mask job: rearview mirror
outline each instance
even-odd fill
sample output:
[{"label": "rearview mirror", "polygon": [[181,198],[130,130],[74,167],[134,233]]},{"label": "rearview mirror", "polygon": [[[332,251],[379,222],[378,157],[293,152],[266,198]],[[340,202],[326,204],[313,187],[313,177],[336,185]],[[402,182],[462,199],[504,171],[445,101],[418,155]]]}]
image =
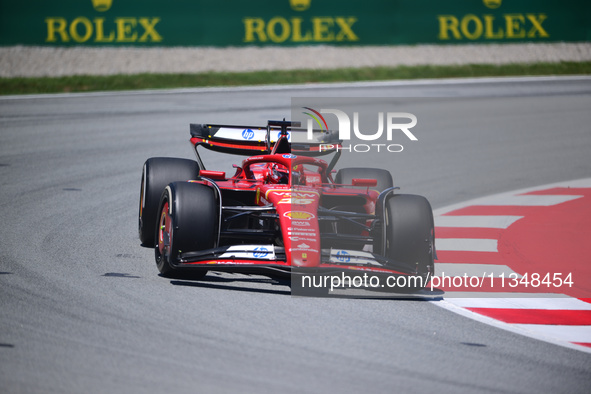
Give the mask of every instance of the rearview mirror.
[{"label": "rearview mirror", "polygon": [[355,186],[373,187],[377,186],[377,180],[375,179],[367,179],[353,178],[352,181],[352,185]]}]

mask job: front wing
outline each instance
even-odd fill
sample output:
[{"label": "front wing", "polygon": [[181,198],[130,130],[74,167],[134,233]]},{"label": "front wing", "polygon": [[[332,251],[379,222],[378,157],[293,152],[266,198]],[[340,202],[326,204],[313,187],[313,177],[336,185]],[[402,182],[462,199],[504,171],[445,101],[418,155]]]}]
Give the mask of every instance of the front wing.
[{"label": "front wing", "polygon": [[215,271],[287,277],[294,274],[298,275],[307,274],[336,274],[344,272],[351,275],[374,274],[378,276],[418,276],[416,268],[404,263],[392,261],[370,252],[341,249],[321,249],[321,263],[313,267],[295,267],[287,261],[284,248],[273,245],[266,245],[254,244],[252,245],[238,245],[222,247],[200,252],[188,252],[181,254],[180,260],[174,267],[181,270],[204,269]]}]

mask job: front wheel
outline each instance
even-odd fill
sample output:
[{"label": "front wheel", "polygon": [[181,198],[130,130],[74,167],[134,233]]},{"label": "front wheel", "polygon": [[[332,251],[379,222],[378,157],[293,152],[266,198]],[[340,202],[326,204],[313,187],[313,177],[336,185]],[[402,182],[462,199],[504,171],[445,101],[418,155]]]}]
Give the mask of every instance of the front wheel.
[{"label": "front wheel", "polygon": [[[155,258],[157,266],[163,276],[172,277],[180,276],[176,267],[183,252],[200,251],[215,248],[218,242],[220,203],[216,197],[216,193],[212,188],[198,183],[182,182],[174,182],[165,188],[160,201],[159,212],[156,234]],[[197,278],[206,274],[207,270],[203,269],[193,269],[190,276]]]},{"label": "front wheel", "polygon": [[404,264],[422,278],[423,288],[427,283],[428,277],[434,275],[434,257],[435,253],[434,234],[434,223],[432,209],[427,199],[423,196],[403,194],[394,194],[386,200],[384,216],[386,233],[385,238],[385,253],[387,258]]}]

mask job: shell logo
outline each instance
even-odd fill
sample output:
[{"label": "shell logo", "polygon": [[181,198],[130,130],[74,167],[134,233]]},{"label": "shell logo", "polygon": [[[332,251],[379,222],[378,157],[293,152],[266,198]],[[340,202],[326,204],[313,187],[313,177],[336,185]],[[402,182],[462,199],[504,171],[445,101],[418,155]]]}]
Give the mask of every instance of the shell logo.
[{"label": "shell logo", "polygon": [[311,213],[307,212],[297,211],[291,211],[284,213],[284,216],[292,219],[301,220],[308,220],[316,217],[315,216],[315,215]]}]

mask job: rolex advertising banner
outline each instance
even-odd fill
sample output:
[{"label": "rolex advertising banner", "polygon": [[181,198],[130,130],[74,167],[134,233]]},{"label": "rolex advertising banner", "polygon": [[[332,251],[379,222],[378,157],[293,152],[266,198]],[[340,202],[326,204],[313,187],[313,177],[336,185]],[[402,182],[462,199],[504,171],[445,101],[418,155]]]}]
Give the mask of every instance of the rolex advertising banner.
[{"label": "rolex advertising banner", "polygon": [[279,45],[288,46],[321,44],[328,45],[390,45],[430,43],[457,44],[494,42],[499,43],[528,42],[591,41],[591,2],[578,0],[371,0],[346,2],[341,0],[173,0],[165,2],[154,0],[22,0],[16,1],[0,0],[0,45],[93,46],[218,46]]}]

